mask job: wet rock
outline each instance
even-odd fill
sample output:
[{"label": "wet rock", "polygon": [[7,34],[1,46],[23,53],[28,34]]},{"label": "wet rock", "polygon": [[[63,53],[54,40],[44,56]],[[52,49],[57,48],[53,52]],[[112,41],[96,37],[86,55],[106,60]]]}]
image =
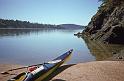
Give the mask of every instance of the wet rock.
[{"label": "wet rock", "polygon": [[118,59],[124,59],[122,57],[118,57]]}]

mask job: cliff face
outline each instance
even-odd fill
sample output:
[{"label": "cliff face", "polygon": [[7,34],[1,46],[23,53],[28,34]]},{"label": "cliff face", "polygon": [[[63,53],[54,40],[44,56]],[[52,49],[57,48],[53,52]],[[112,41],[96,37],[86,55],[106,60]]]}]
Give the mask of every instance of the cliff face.
[{"label": "cliff face", "polygon": [[93,40],[97,40],[103,42],[111,43],[116,44],[124,44],[124,0],[108,0],[108,1],[103,3],[99,8],[98,12],[93,16],[90,22],[87,27],[83,32],[84,34],[88,36]]}]

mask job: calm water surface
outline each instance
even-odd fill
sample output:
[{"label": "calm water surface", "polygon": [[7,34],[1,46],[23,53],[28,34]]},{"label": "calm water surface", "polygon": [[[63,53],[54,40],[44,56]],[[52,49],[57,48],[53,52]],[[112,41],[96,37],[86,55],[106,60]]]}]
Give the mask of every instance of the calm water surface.
[{"label": "calm water surface", "polygon": [[16,30],[0,30],[0,63],[6,63],[19,64],[28,65],[33,64],[46,62],[53,59],[69,50],[70,49],[74,49],[74,51],[70,61],[67,63],[75,63],[91,61],[95,60],[94,56],[91,54],[90,53],[85,43],[82,39],[75,36],[73,34],[77,32],[82,31],[83,30],[48,30],[36,31],[22,30],[24,31]]}]

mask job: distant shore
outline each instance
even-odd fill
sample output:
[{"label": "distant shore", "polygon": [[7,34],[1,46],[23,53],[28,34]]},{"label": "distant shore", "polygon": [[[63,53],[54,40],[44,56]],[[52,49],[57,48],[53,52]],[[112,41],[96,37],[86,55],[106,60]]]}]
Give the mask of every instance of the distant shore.
[{"label": "distant shore", "polygon": [[0,28],[1,29],[46,29],[44,28]]},{"label": "distant shore", "polygon": [[[51,74],[47,80],[47,81],[51,80],[49,81],[83,81],[81,80],[86,81],[123,81],[124,79],[123,74],[124,76],[124,61],[92,61],[94,62],[89,62],[76,64],[68,65],[64,65],[62,66],[54,72],[53,72],[52,76]],[[23,71],[26,71],[26,69],[22,69],[24,70],[21,70],[10,72],[10,74],[4,75],[0,74],[0,77],[1,81],[6,81],[10,78],[16,75],[13,74],[17,74]],[[0,64],[0,72],[10,69],[14,68],[21,67],[21,65],[5,64]]]}]

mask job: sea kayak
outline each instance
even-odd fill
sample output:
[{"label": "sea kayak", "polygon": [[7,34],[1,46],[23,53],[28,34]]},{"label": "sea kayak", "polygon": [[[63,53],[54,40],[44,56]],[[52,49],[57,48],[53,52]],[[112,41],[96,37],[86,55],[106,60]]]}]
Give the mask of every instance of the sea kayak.
[{"label": "sea kayak", "polygon": [[49,75],[53,72],[69,58],[72,53],[73,49],[70,50],[58,57],[54,59],[53,60],[46,63],[44,63],[36,69],[35,70],[31,72],[26,72],[28,73],[25,72],[21,73],[15,77],[10,79],[10,80],[7,81],[42,81],[43,80]]}]

